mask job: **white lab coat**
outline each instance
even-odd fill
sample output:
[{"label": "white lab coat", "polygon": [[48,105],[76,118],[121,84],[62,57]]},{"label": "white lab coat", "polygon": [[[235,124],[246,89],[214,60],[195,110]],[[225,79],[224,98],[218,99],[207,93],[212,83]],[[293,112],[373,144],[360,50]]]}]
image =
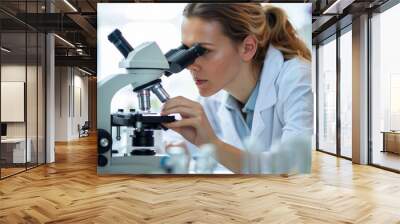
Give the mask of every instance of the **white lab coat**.
[{"label": "white lab coat", "polygon": [[[260,86],[255,106],[250,139],[255,140],[257,144],[247,144],[245,139],[240,139],[234,123],[232,111],[227,108],[228,93],[222,90],[210,97],[200,97],[199,102],[202,104],[209,121],[218,137],[225,142],[234,146],[248,153],[248,157],[243,173],[286,173],[291,171],[287,165],[295,160],[300,160],[303,168],[300,172],[308,172],[311,164],[311,138],[313,131],[313,97],[311,83],[311,70],[310,63],[298,58],[285,61],[281,52],[271,45],[267,52],[261,75]],[[288,161],[288,155],[283,156],[279,156],[280,147],[273,147],[295,136],[299,135],[306,136],[307,141],[300,154],[292,155],[292,161]],[[270,151],[274,151],[273,155]],[[310,142],[308,145],[308,138]]]}]

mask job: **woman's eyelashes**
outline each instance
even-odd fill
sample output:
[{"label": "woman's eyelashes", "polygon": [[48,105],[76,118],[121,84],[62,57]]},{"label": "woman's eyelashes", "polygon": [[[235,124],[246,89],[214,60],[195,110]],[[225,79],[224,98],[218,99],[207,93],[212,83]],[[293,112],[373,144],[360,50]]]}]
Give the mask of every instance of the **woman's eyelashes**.
[{"label": "woman's eyelashes", "polygon": [[210,53],[214,52],[213,51],[209,49],[205,48],[206,50],[203,55],[203,56],[210,55]]}]

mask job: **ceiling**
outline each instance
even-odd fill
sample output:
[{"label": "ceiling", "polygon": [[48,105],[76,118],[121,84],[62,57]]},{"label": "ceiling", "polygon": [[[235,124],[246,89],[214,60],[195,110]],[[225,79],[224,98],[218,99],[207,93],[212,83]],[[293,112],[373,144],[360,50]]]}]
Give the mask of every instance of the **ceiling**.
[{"label": "ceiling", "polygon": [[[57,35],[55,39],[55,59],[56,65],[65,66],[78,66],[92,73],[96,74],[96,20],[96,4],[101,1],[85,0],[69,0],[70,6],[62,0],[48,0],[46,5],[46,1],[29,0],[25,1],[11,0],[0,0],[0,26],[2,31],[1,40],[2,46],[13,50],[1,59],[12,63],[25,62],[25,60],[34,61],[38,51],[44,49],[44,45],[36,40],[43,40],[43,36],[36,37],[39,33],[48,32],[53,32]],[[2,51],[2,55],[6,54]],[[49,13],[51,8],[52,13]]]},{"label": "ceiling", "polygon": [[383,5],[389,2],[391,0],[323,0],[319,1],[314,0],[313,3],[312,33],[313,39],[313,44],[317,44],[331,36],[336,33],[336,31],[344,28],[352,23],[353,18],[365,13],[372,12],[376,12],[377,9]]},{"label": "ceiling", "polygon": [[[0,0],[0,27],[2,31],[1,44],[9,49],[13,49],[13,53],[7,57],[12,58],[17,58],[27,54],[35,54],[36,50],[43,48],[43,44],[36,42],[36,32],[55,32],[60,38],[55,38],[56,65],[80,66],[96,73],[96,39],[97,17],[96,15],[97,3],[140,2],[155,2],[155,1],[127,0],[123,1],[111,0],[47,0],[47,7],[45,0]],[[313,43],[315,43],[335,32],[335,25],[339,20],[344,21],[341,25],[346,26],[346,18],[351,24],[351,18],[365,11],[378,7],[389,0],[280,0],[268,2],[303,3],[312,3]],[[26,29],[28,33],[27,38],[25,38],[25,33]],[[156,1],[158,2],[173,2],[171,1]],[[29,33],[35,33],[35,35]]]}]

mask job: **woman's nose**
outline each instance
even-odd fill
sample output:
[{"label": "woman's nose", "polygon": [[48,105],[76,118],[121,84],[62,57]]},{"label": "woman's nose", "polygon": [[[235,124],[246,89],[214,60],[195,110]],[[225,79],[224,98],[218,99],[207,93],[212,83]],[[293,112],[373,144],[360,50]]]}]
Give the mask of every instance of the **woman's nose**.
[{"label": "woman's nose", "polygon": [[198,61],[199,60],[195,59],[194,63],[193,63],[187,67],[188,69],[195,72],[199,71],[200,67],[198,63]]}]

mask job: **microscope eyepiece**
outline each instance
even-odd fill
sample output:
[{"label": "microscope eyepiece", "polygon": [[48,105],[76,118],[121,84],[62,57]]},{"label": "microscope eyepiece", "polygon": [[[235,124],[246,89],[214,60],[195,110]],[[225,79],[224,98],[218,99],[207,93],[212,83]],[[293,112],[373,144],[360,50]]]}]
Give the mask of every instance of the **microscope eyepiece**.
[{"label": "microscope eyepiece", "polygon": [[198,57],[204,54],[207,50],[204,48],[198,43],[189,48],[188,48],[182,45],[182,46],[176,49],[173,49],[168,52],[167,52],[166,56],[168,61],[170,65],[169,73],[166,73],[167,77],[173,73],[177,73],[181,71],[193,63],[196,59]]},{"label": "microscope eyepiece", "polygon": [[119,29],[115,29],[113,32],[108,35],[108,40],[115,45],[115,46],[122,54],[125,58],[129,55],[128,54],[134,49],[131,46],[122,35]]},{"label": "microscope eyepiece", "polygon": [[197,57],[203,55],[207,50],[200,45],[202,44],[197,43],[196,44],[192,46],[189,50],[193,52],[193,55],[194,53]]}]

